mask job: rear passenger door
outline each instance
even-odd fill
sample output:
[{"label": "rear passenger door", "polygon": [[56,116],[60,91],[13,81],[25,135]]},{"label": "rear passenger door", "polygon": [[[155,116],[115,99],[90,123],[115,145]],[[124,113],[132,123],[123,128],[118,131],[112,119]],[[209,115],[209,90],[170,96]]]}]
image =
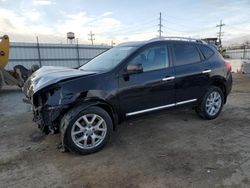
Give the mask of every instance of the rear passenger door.
[{"label": "rear passenger door", "polygon": [[210,64],[205,62],[203,57],[195,43],[180,42],[176,42],[171,45],[172,53],[173,57],[172,57],[174,65],[175,73],[176,104],[182,104],[194,102],[198,100],[204,92],[207,87],[209,80]]}]

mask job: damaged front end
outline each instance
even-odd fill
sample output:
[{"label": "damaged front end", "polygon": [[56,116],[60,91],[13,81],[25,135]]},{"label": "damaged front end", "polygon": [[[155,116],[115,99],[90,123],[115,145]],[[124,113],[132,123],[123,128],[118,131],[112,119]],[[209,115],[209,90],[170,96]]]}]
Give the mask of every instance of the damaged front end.
[{"label": "damaged front end", "polygon": [[74,94],[59,85],[53,85],[35,93],[32,97],[31,101],[32,103],[33,112],[34,116],[33,121],[37,123],[39,127],[43,132],[47,134],[50,133],[58,133],[59,131],[60,120],[62,116],[69,107],[79,96],[79,94]]},{"label": "damaged front end", "polygon": [[55,133],[59,132],[59,128],[60,120],[66,110],[69,109],[70,105],[73,105],[76,100],[80,94],[72,88],[70,89],[71,86],[65,87],[63,83],[66,81],[75,79],[95,74],[95,72],[82,71],[80,70],[63,67],[44,66],[34,73],[28,79],[24,84],[23,91],[27,98],[24,101],[31,103],[34,115],[33,119],[39,126],[39,127],[43,132],[48,133],[50,132]]}]

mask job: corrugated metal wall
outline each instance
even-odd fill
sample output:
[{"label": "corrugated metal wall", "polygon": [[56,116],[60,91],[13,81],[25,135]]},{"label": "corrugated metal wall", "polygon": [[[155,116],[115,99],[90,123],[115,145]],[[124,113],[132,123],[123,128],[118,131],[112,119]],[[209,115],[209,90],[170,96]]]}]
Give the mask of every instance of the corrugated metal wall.
[{"label": "corrugated metal wall", "polygon": [[238,49],[236,50],[228,50],[226,51],[226,55],[227,55],[232,59],[249,59],[250,57],[250,49]]},{"label": "corrugated metal wall", "polygon": [[86,45],[78,44],[80,45],[74,44],[52,44],[44,43],[40,44],[32,43],[10,43],[10,51],[9,62],[5,69],[12,70],[15,65],[22,65],[26,67],[26,68],[30,68],[33,64],[42,65],[64,66],[73,68],[83,64],[102,52],[110,48],[110,46],[95,45],[95,46]]}]

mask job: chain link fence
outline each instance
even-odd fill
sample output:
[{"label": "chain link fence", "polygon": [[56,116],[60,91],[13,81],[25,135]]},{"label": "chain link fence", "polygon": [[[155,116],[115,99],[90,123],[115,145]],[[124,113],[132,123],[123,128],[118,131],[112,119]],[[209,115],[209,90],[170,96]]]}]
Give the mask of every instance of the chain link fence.
[{"label": "chain link fence", "polygon": [[237,49],[233,50],[226,50],[226,53],[225,54],[228,58],[233,59],[250,59],[250,49]]},{"label": "chain link fence", "polygon": [[74,68],[84,64],[99,54],[111,48],[110,46],[96,45],[92,46],[88,45],[76,44],[65,44],[35,43],[28,43],[12,42],[10,45],[10,49],[9,62],[5,69],[12,70],[14,66],[18,65],[22,65],[27,68],[29,68],[35,64],[41,66],[64,66]]}]

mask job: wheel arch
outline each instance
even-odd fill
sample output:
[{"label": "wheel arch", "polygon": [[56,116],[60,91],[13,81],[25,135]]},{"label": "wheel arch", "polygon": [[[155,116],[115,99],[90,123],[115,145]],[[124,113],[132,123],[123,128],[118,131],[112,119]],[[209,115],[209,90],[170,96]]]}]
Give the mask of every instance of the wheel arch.
[{"label": "wheel arch", "polygon": [[113,105],[111,105],[105,101],[101,99],[91,99],[87,102],[89,102],[89,106],[88,107],[92,106],[96,106],[101,108],[105,110],[110,116],[112,120],[113,124],[113,130],[116,130],[116,127],[119,122],[119,120],[118,115],[116,111],[112,106]]},{"label": "wheel arch", "polygon": [[221,89],[224,96],[224,104],[226,104],[227,100],[226,83],[225,85],[226,80],[225,80],[221,78],[214,78],[213,80],[212,78],[211,86],[215,86]]},{"label": "wheel arch", "polygon": [[108,103],[105,101],[101,99],[95,98],[91,99],[88,99],[83,101],[79,101],[73,105],[72,105],[65,111],[63,115],[66,114],[74,109],[78,109],[76,111],[76,113],[80,113],[80,111],[82,111],[90,107],[95,106],[99,107],[105,110],[110,116],[112,120],[113,124],[113,130],[116,130],[116,127],[119,122],[118,114],[117,113],[113,107]]}]

